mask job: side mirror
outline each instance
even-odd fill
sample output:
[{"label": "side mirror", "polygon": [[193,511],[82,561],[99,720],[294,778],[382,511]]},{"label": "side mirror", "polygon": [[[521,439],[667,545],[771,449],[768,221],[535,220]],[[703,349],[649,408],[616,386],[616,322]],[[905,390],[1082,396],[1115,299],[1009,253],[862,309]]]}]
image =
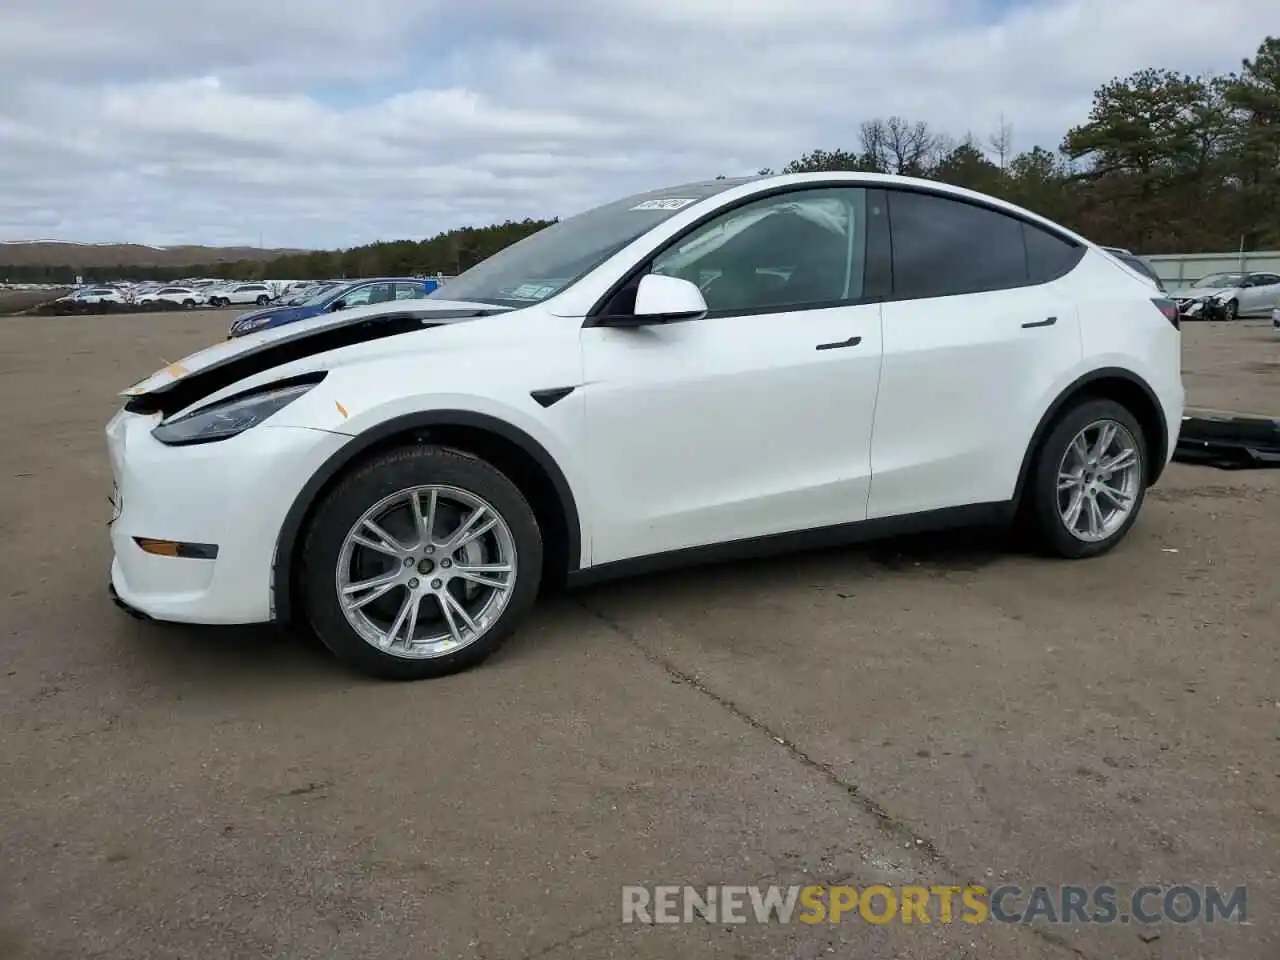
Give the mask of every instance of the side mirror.
[{"label": "side mirror", "polygon": [[333,302],[329,307],[329,312],[336,312],[345,308],[346,304],[345,299],[340,299]]},{"label": "side mirror", "polygon": [[687,280],[663,275],[650,274],[641,278],[637,290],[634,310],[630,315],[599,318],[602,325],[622,327],[672,323],[698,319],[708,312],[708,307],[701,291],[697,285]]}]

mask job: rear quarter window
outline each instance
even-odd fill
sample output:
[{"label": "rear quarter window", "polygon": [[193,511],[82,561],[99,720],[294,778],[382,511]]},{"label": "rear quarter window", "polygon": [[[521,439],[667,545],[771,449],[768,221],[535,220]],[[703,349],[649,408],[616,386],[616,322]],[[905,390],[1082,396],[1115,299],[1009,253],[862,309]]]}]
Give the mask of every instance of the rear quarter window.
[{"label": "rear quarter window", "polygon": [[1023,222],[1022,227],[1026,245],[1028,268],[1032,283],[1044,283],[1060,278],[1070,272],[1084,256],[1084,247],[1032,224]]}]

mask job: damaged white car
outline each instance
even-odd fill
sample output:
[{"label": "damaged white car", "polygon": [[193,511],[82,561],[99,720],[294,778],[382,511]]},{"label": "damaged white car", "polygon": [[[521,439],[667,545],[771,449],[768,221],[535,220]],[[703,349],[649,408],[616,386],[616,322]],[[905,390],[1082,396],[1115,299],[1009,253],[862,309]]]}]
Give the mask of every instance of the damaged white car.
[{"label": "damaged white car", "polygon": [[111,588],[119,604],[142,617],[193,623],[305,622],[336,655],[373,676],[407,679],[441,675],[480,663],[521,623],[542,588],[685,564],[960,525],[1023,522],[1050,554],[1073,559],[1099,555],[1123,540],[1174,450],[1184,405],[1177,308],[1148,281],[1081,237],[1022,209],[969,191],[915,179],[851,173],[715,180],[629,197],[554,224],[482,262],[426,298],[353,309],[218,343],[134,385],[106,430],[114,477]]},{"label": "damaged white car", "polygon": [[1195,319],[1217,319],[1229,321],[1247,317],[1269,316],[1272,310],[1280,307],[1280,274],[1256,272],[1252,273],[1222,273],[1210,275],[1197,281],[1175,298],[1182,316]]}]

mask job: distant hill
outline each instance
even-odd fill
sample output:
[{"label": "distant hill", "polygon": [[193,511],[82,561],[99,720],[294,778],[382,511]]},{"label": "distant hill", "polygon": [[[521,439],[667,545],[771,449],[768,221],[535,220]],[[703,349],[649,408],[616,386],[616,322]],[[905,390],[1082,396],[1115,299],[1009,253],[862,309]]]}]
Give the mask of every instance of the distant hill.
[{"label": "distant hill", "polygon": [[0,241],[0,266],[28,267],[33,266],[61,266],[77,268],[128,266],[182,267],[187,266],[204,266],[241,261],[263,262],[287,255],[307,252],[293,249],[265,249],[253,247],[224,247],[189,245],[166,247],[156,247],[138,244],[92,244],[53,240]]}]

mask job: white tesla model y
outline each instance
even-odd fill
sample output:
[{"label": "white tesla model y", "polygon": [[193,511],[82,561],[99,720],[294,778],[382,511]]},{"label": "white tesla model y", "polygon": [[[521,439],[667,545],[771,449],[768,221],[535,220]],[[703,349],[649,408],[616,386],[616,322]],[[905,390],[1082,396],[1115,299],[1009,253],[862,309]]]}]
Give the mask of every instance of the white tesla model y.
[{"label": "white tesla model y", "polygon": [[309,625],[333,652],[364,672],[388,678],[426,678],[477,664],[519,625],[545,583],[576,583],[644,569],[959,525],[1023,521],[1049,552],[1071,559],[1099,555],[1124,538],[1173,452],[1184,406],[1177,308],[1149,281],[1069,230],[996,199],[926,181],[852,173],[795,175],[695,183],[619,200],[555,224],[482,262],[425,299],[364,307],[217,344],[136,384],[106,430],[116,485],[111,588],[121,607],[156,620],[219,624],[271,621]]}]

